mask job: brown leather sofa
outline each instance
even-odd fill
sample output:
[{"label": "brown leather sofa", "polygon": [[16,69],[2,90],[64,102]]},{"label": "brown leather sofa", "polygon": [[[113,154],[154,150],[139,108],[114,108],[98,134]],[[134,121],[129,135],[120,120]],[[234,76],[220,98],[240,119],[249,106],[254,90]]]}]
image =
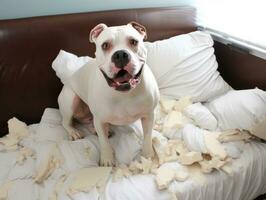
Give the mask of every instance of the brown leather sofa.
[{"label": "brown leather sofa", "polygon": [[[94,56],[94,45],[89,43],[88,36],[89,30],[99,23],[103,22],[109,25],[116,25],[125,24],[131,21],[136,21],[146,26],[148,33],[148,40],[152,41],[167,38],[172,36],[197,30],[196,19],[196,10],[191,7],[169,7],[167,8],[152,8],[94,12],[88,13],[62,15],[11,20],[0,20],[0,106],[1,110],[0,115],[0,132],[3,136],[7,131],[7,120],[12,117],[15,116],[29,124],[39,122],[42,114],[46,107],[57,107],[57,97],[62,85],[51,68],[51,63],[61,49],[71,52],[80,56],[85,55]],[[237,89],[259,87],[266,90],[266,61],[247,54],[242,54],[220,43],[215,43],[215,48],[220,70],[224,79]]]},{"label": "brown leather sofa", "polygon": [[[196,10],[191,7],[169,7],[167,8],[157,8],[135,9],[108,11],[40,17],[11,20],[0,20],[0,131],[1,135],[7,134],[7,120],[12,117],[15,116],[28,124],[39,122],[42,114],[46,107],[57,107],[57,97],[62,86],[51,67],[51,63],[57,55],[60,48],[78,55],[88,55],[93,56],[94,50],[94,45],[89,43],[88,36],[89,30],[99,23],[103,22],[110,26],[115,25],[125,24],[131,21],[136,21],[146,26],[148,33],[148,40],[152,41],[197,30],[196,19]],[[248,54],[242,53],[235,49],[216,42],[215,45],[215,52],[219,65],[219,70],[226,81],[234,88],[239,89],[253,88],[256,86],[262,89],[266,90],[266,61]]]}]

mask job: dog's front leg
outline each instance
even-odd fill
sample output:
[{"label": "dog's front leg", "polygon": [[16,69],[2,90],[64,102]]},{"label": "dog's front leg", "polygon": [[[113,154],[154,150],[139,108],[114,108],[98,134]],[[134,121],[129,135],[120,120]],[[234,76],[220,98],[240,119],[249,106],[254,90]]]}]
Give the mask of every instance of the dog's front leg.
[{"label": "dog's front leg", "polygon": [[109,124],[107,123],[103,123],[97,119],[95,117],[94,119],[94,126],[98,136],[100,147],[100,165],[103,166],[113,166],[114,164],[114,157],[113,150],[109,142],[108,136],[109,132]]},{"label": "dog's front leg", "polygon": [[154,122],[154,114],[153,112],[148,115],[142,118],[141,119],[143,129],[144,139],[142,153],[143,156],[147,158],[152,158],[154,155],[154,151],[152,145],[152,130]]}]

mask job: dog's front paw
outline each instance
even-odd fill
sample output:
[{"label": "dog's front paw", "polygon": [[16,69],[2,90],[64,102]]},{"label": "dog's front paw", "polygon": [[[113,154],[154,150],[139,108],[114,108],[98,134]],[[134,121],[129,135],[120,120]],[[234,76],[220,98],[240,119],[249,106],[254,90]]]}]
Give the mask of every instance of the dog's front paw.
[{"label": "dog's front paw", "polygon": [[153,158],[155,154],[153,148],[151,147],[152,148],[143,147],[142,153],[142,157],[143,156],[146,158]]},{"label": "dog's front paw", "polygon": [[75,140],[82,139],[83,138],[81,134],[76,130],[72,130],[69,134],[69,139],[74,141]]},{"label": "dog's front paw", "polygon": [[104,150],[105,151],[101,151],[100,165],[103,166],[113,166],[115,165],[114,154],[113,156],[113,152],[111,149],[110,151]]}]

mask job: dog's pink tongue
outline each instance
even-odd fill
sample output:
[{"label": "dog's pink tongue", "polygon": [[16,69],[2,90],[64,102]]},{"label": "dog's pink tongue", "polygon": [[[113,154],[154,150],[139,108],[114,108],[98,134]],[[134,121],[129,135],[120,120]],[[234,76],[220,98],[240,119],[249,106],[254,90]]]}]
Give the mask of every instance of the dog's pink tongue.
[{"label": "dog's pink tongue", "polygon": [[118,77],[114,79],[116,83],[117,82],[122,83],[124,82],[128,82],[131,78],[132,76],[128,73],[126,73],[122,76]]}]

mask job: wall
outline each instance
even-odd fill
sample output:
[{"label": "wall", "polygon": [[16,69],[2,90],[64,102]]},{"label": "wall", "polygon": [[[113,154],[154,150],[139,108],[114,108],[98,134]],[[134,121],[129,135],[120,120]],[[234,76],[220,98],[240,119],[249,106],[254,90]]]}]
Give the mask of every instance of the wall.
[{"label": "wall", "polygon": [[52,15],[56,14],[73,13],[93,11],[102,10],[109,10],[118,9],[133,8],[150,7],[173,6],[193,4],[191,3],[195,0],[0,0],[0,19],[6,19],[21,18],[35,16]]}]

